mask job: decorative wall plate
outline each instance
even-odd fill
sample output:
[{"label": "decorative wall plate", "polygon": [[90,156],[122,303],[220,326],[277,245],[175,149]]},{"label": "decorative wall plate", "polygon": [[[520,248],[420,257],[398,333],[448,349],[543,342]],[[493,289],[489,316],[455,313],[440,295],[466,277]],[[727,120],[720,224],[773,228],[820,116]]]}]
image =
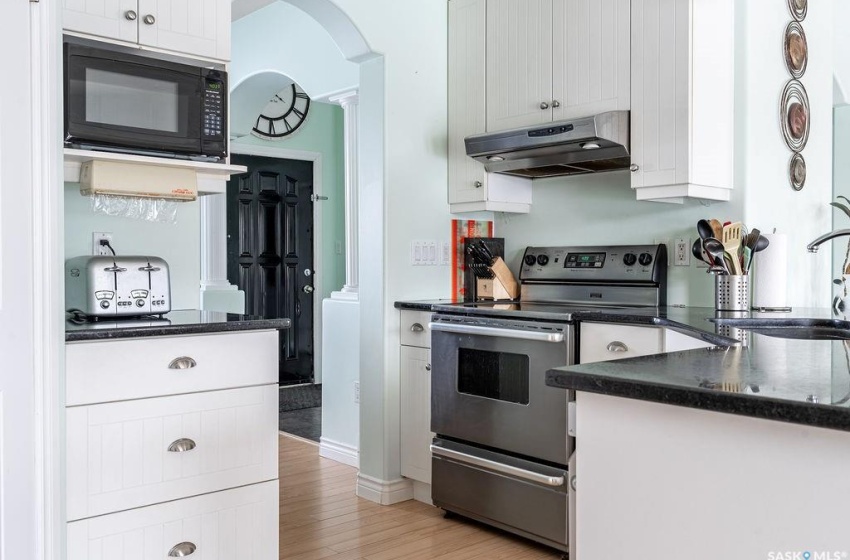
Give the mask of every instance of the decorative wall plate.
[{"label": "decorative wall plate", "polygon": [[789,178],[792,188],[796,191],[800,191],[805,184],[806,178],[806,163],[801,153],[795,153],[791,158],[789,166]]},{"label": "decorative wall plate", "polygon": [[788,6],[789,9],[793,18],[798,21],[801,22],[806,18],[807,10],[808,0],[787,0]]},{"label": "decorative wall plate", "polygon": [[808,141],[810,124],[810,111],[807,93],[801,82],[792,79],[786,85],[781,96],[780,107],[780,115],[782,132],[787,145],[794,152],[801,152]]},{"label": "decorative wall plate", "polygon": [[784,54],[786,67],[793,78],[799,79],[804,75],[807,66],[808,52],[806,37],[802,25],[797,21],[791,21],[785,29],[784,42]]}]

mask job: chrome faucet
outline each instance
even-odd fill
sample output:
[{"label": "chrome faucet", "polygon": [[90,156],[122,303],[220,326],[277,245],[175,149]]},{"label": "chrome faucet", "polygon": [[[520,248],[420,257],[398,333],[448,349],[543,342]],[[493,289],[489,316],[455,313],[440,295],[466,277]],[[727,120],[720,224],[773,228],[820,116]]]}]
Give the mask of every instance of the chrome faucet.
[{"label": "chrome faucet", "polygon": [[850,236],[850,229],[845,229],[841,230],[837,230],[829,232],[819,237],[807,245],[808,252],[813,253],[817,253],[819,246],[823,243],[838,237],[845,236]]}]

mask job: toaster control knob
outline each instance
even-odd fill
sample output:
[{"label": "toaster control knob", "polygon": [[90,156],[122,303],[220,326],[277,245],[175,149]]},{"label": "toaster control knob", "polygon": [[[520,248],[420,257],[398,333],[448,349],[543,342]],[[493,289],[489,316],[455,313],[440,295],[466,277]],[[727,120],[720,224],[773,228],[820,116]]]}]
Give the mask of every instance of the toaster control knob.
[{"label": "toaster control knob", "polygon": [[651,254],[647,253],[642,253],[639,257],[638,262],[643,266],[647,266],[652,262],[653,258]]},{"label": "toaster control knob", "polygon": [[108,309],[110,305],[110,302],[105,300],[101,300],[99,306],[103,309]]},{"label": "toaster control knob", "polygon": [[541,266],[545,266],[549,261],[549,257],[546,255],[538,255],[536,261],[537,259],[537,263]]},{"label": "toaster control knob", "polygon": [[135,301],[137,307],[144,307],[145,303],[146,302],[142,299],[137,299],[136,302]]},{"label": "toaster control knob", "polygon": [[534,255],[527,255],[524,257],[524,261],[527,266],[532,266],[536,263],[537,259]]},{"label": "toaster control knob", "polygon": [[623,263],[627,266],[633,266],[637,261],[637,256],[632,253],[626,253],[623,258]]}]

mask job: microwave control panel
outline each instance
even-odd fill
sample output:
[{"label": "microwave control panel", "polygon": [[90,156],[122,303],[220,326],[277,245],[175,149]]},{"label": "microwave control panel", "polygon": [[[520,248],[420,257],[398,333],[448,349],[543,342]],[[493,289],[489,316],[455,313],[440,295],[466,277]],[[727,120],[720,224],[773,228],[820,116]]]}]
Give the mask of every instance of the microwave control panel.
[{"label": "microwave control panel", "polygon": [[202,113],[203,119],[202,125],[204,136],[209,138],[222,137],[223,135],[225,119],[224,104],[224,84],[222,81],[207,77],[205,81],[205,88]]}]

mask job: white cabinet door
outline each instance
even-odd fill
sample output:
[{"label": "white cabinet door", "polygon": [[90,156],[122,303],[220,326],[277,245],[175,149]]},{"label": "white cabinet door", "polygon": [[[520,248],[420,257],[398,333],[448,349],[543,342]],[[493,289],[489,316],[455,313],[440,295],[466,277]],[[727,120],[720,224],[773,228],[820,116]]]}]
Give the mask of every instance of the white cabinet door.
[{"label": "white cabinet door", "polygon": [[486,78],[487,86],[487,131],[497,131],[552,121],[552,0],[487,0]]},{"label": "white cabinet door", "polygon": [[137,0],[64,0],[62,19],[64,30],[88,34],[111,39],[132,42],[136,42],[138,38],[138,18]]},{"label": "white cabinet door", "polygon": [[[264,386],[76,407],[66,409],[67,439],[67,519],[75,520],[278,478],[278,440],[277,429],[278,389],[276,384]],[[179,440],[191,440],[195,447],[181,451],[173,447]]]},{"label": "white cabinet door", "polygon": [[229,61],[230,52],[231,0],[138,0],[139,16],[139,44],[187,54]]},{"label": "white cabinet door", "polygon": [[487,0],[449,0],[448,71],[448,148],[449,204],[487,201],[487,175],[482,164],[467,156],[464,141],[465,136],[486,132],[486,96],[485,92],[486,42],[486,22]]},{"label": "white cabinet door", "polygon": [[583,117],[614,110],[628,110],[630,106],[630,0],[553,0],[553,120]]},{"label": "white cabinet door", "polygon": [[401,346],[400,386],[401,404],[401,475],[429,484],[431,483],[431,459],[430,446],[433,435],[430,428],[430,393],[431,389],[430,366],[430,351],[424,348]]},{"label": "white cabinet door", "polygon": [[206,560],[278,560],[279,528],[278,496],[279,489],[277,480],[258,484],[69,523],[67,527],[67,560],[163,560],[173,557],[168,554],[174,547],[183,543],[184,554],[194,547],[195,551],[185,556],[191,559]]}]

